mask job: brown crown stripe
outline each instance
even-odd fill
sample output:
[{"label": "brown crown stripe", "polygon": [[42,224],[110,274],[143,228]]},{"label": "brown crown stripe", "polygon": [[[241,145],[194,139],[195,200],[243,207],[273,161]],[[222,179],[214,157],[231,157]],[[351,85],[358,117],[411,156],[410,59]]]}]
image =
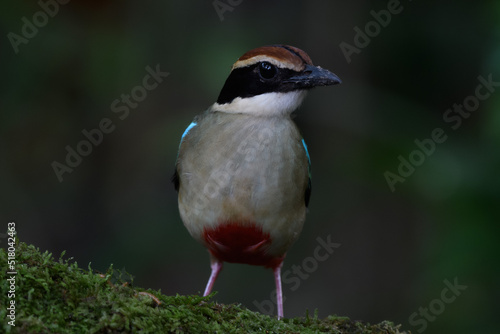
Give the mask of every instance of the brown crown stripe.
[{"label": "brown crown stripe", "polygon": [[237,62],[233,65],[233,69],[252,65],[260,61],[264,61],[269,60],[278,64],[283,65],[281,67],[289,68],[296,71],[302,71],[305,67],[305,63],[312,65],[312,62],[309,56],[302,50],[292,46],[282,45],[284,46],[266,46],[253,49],[247,52],[239,58]]}]

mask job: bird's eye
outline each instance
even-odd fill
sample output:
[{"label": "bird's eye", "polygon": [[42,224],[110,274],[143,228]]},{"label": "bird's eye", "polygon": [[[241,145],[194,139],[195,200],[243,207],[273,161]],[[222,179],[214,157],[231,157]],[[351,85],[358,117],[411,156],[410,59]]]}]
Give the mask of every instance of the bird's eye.
[{"label": "bird's eye", "polygon": [[276,75],[277,71],[277,70],[275,66],[268,62],[261,62],[260,65],[259,70],[260,68],[260,76],[265,79],[269,79],[273,78]]}]

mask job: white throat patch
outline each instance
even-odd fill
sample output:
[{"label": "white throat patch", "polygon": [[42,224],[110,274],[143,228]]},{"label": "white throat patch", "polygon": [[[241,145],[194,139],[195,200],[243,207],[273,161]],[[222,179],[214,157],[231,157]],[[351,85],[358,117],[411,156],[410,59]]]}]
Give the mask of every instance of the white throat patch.
[{"label": "white throat patch", "polygon": [[307,93],[307,90],[300,90],[283,93],[277,92],[266,93],[246,98],[237,97],[229,103],[222,104],[214,103],[210,110],[231,113],[240,113],[258,116],[277,116],[290,114],[300,106]]}]

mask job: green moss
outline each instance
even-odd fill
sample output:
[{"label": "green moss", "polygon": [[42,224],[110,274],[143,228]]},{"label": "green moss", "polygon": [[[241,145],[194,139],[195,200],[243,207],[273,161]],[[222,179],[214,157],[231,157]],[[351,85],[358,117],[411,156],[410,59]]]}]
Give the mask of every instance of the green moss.
[{"label": "green moss", "polygon": [[[36,247],[20,242],[16,250],[16,287],[15,296],[16,314],[15,327],[11,327],[7,321],[2,321],[2,331],[9,333],[178,333],[399,333],[399,327],[385,321],[375,325],[352,321],[345,317],[331,316],[321,320],[316,315],[281,320],[254,312],[235,304],[223,305],[211,301],[212,296],[202,297],[197,295],[183,296],[166,296],[157,291],[133,286],[129,275],[118,271],[110,267],[105,274],[96,273],[89,267],[85,270],[80,268],[70,259],[63,259],[64,253],[57,260],[48,252],[41,253]],[[6,280],[10,276],[3,269],[0,273],[2,296],[7,296],[9,285]],[[0,248],[0,265],[5,269],[7,262],[7,252]],[[3,302],[0,311],[0,318],[5,320],[7,313]]]}]

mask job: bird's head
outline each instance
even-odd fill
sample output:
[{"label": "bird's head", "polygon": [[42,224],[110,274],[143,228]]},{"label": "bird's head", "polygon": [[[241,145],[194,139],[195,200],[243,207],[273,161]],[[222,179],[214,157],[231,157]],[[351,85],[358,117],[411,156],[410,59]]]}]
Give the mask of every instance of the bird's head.
[{"label": "bird's head", "polygon": [[282,45],[273,45],[256,48],[247,52],[239,58],[233,66],[231,72],[222,89],[216,103],[212,106],[212,110],[225,112],[249,114],[257,116],[276,116],[289,114],[299,107],[307,91],[313,87],[338,84],[342,81],[333,73],[318,66],[314,66],[309,56],[302,50],[292,46]]}]

